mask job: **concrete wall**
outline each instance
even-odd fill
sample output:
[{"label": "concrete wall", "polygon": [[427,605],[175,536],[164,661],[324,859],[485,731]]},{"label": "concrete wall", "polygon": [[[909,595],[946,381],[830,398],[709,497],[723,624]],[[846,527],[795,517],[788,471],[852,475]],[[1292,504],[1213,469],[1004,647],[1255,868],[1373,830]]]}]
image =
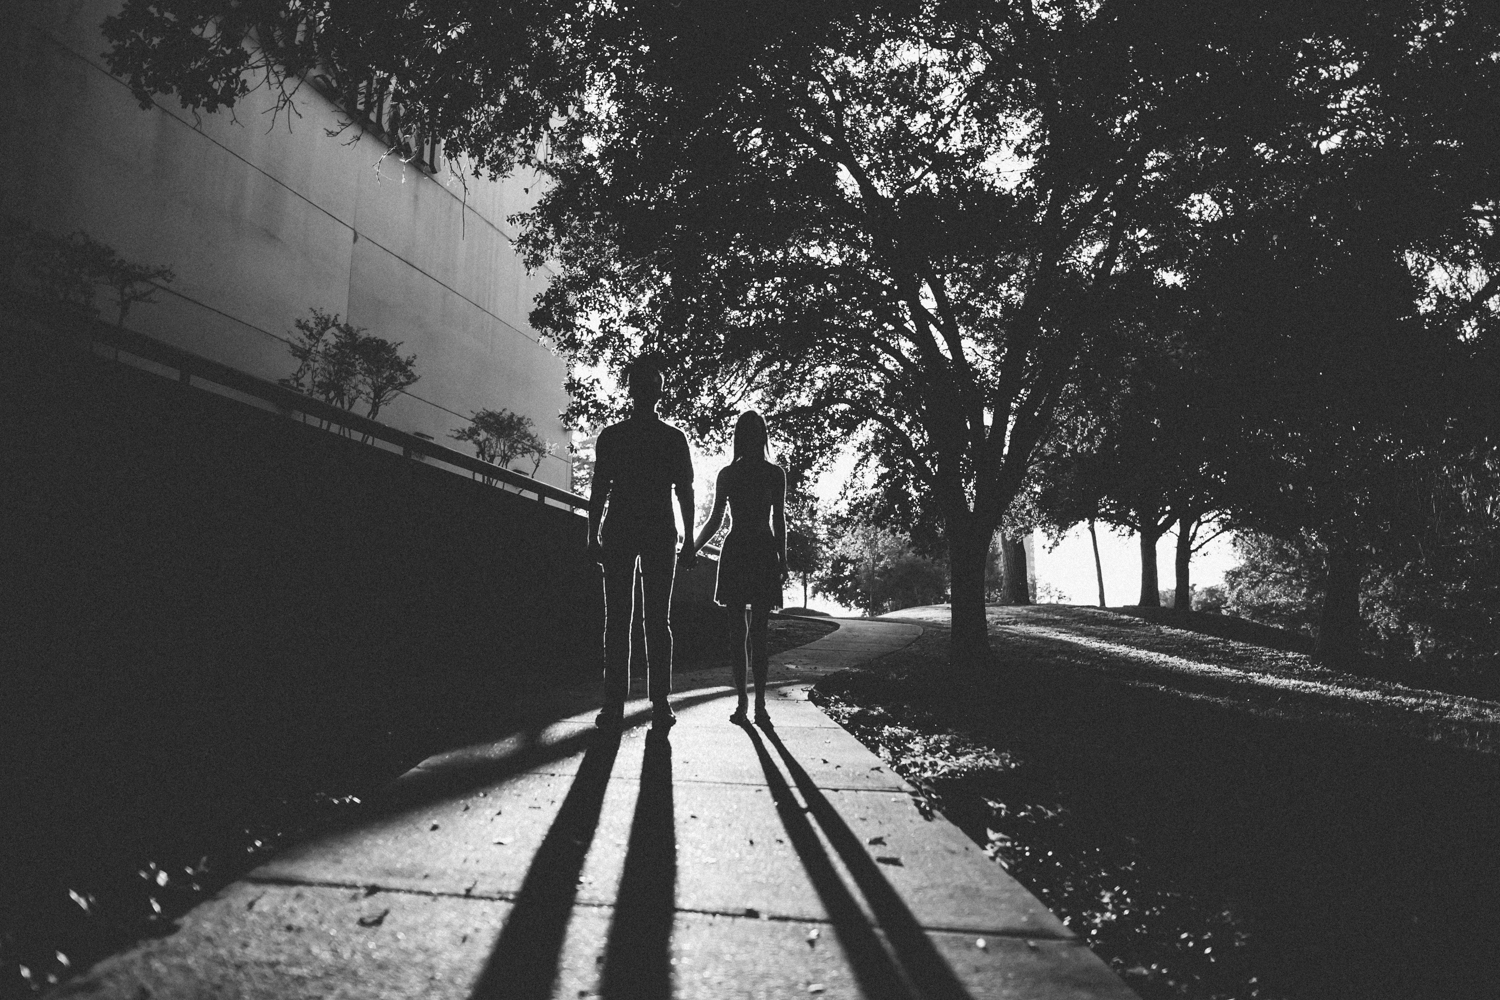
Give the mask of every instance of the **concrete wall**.
[{"label": "concrete wall", "polygon": [[280,378],[294,368],[282,338],[314,306],[337,313],[416,354],[422,380],[381,412],[383,422],[442,441],[476,409],[506,407],[530,417],[559,453],[544,462],[538,477],[566,489],[571,475],[559,413],[566,404],[563,362],[541,344],[525,318],[547,275],[526,275],[511,244],[516,231],[505,219],[533,201],[526,176],[493,183],[441,172],[431,176],[404,164],[372,135],[350,144],[357,128],[331,139],[324,132],[341,124],[339,110],[308,86],[300,92],[295,116],[272,117],[269,96],[253,93],[234,113],[196,116],[163,99],[146,111],[104,66],[99,25],[118,0],[22,0],[0,35],[0,95],[11,122],[11,148],[0,163],[0,213],[18,215],[59,234],[82,229],[134,261],[171,266],[178,278],[157,304],[135,307],[129,326],[264,378]]}]

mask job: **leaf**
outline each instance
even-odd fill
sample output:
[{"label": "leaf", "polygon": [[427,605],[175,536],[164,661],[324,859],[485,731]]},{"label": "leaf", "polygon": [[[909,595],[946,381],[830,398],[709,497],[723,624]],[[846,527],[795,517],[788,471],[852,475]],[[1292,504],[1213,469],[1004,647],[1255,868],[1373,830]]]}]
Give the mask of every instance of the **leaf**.
[{"label": "leaf", "polygon": [[875,860],[879,863],[894,866],[904,866],[900,858],[895,856],[877,856]]},{"label": "leaf", "polygon": [[820,929],[815,927],[808,931],[805,939],[809,946],[813,948],[820,937]]},{"label": "leaf", "polygon": [[883,846],[887,843],[883,836],[875,836],[867,839],[867,845],[876,846]]},{"label": "leaf", "polygon": [[391,909],[387,908],[378,914],[371,916],[363,916],[357,919],[358,925],[364,927],[376,927],[381,926]]}]

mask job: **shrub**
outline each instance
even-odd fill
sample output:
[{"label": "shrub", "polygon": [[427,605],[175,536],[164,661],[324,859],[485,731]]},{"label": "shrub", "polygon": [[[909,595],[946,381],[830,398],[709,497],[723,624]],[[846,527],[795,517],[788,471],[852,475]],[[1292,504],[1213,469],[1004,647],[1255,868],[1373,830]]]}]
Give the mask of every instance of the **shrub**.
[{"label": "shrub", "polygon": [[279,380],[280,384],[349,411],[362,400],[368,404],[367,417],[377,418],[381,408],[397,394],[418,381],[420,377],[414,370],[416,355],[402,356],[399,352],[400,342],[392,343],[340,319],[339,315],[313,308],[309,317],[297,320],[289,350],[299,366],[292,375]]},{"label": "shrub", "polygon": [[175,280],[175,274],[169,267],[144,265],[123,258],[117,251],[80,230],[61,237],[36,228],[22,219],[7,216],[0,220],[0,278],[11,290],[47,306],[90,317],[98,316],[97,293],[102,286],[110,291],[116,311],[115,323],[122,327],[133,304],[153,302],[160,287]]},{"label": "shrub", "polygon": [[480,460],[507,469],[512,462],[529,459],[533,462],[529,475],[535,475],[542,460],[553,452],[554,446],[536,434],[530,418],[502,408],[498,410],[484,409],[474,412],[468,427],[453,430],[450,435],[453,439],[473,445]]}]

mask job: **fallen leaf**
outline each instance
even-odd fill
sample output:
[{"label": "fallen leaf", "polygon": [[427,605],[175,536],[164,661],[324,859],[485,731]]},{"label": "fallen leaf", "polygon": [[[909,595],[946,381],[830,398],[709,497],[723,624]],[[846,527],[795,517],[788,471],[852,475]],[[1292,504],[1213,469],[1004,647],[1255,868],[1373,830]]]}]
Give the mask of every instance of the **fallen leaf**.
[{"label": "fallen leaf", "polygon": [[820,936],[820,929],[815,927],[809,930],[808,934],[806,936],[806,940],[810,947],[816,946],[815,945]]},{"label": "fallen leaf", "polygon": [[1039,945],[1033,940],[1028,939],[1025,943],[1028,948],[1032,950],[1037,950]]},{"label": "fallen leaf", "polygon": [[987,950],[987,940],[981,937],[976,940],[975,945],[979,950]]},{"label": "fallen leaf", "polygon": [[499,845],[503,846],[507,844],[507,840],[502,838],[498,838],[491,842],[495,845]]},{"label": "fallen leaf", "polygon": [[753,907],[746,906],[744,910],[744,916],[751,918],[758,918],[760,914],[759,910]]},{"label": "fallen leaf", "polygon": [[357,923],[363,927],[377,927],[381,925],[386,917],[389,913],[391,909],[387,908],[378,914],[371,916],[366,916],[358,918]]},{"label": "fallen leaf", "polygon": [[886,843],[884,836],[875,836],[867,839],[867,845],[876,846],[884,846]]},{"label": "fallen leaf", "polygon": [[813,994],[822,994],[825,990],[825,986],[820,983],[813,983],[808,986],[808,993]]},{"label": "fallen leaf", "polygon": [[883,864],[895,866],[904,866],[900,858],[895,856],[876,856],[876,861]]},{"label": "fallen leaf", "polygon": [[376,894],[381,891],[379,886],[374,884],[369,884],[364,887],[364,896],[367,898]]},{"label": "fallen leaf", "polygon": [[440,827],[438,823],[435,822],[430,825],[430,831],[437,831]]}]

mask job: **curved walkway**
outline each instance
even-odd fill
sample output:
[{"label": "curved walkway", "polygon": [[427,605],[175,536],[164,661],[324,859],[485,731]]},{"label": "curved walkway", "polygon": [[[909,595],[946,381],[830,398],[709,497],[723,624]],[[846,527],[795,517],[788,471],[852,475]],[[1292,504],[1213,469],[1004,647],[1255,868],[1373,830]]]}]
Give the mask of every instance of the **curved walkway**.
[{"label": "curved walkway", "polygon": [[57,993],[124,998],[201,997],[583,998],[754,997],[1128,998],[1133,995],[1039,903],[956,828],[919,806],[913,789],[806,699],[809,680],[903,647],[922,632],[917,625],[843,620],[836,632],[772,659],[774,730],[738,729],[727,722],[734,692],[699,672],[694,690],[674,698],[680,719],[667,740],[647,738],[645,702],[627,705],[627,731],[612,739],[592,730],[590,712],[552,723],[531,736],[460,748],[431,757],[393,783],[358,823],[293,846],[184,917],[177,932],[108,958]]}]

